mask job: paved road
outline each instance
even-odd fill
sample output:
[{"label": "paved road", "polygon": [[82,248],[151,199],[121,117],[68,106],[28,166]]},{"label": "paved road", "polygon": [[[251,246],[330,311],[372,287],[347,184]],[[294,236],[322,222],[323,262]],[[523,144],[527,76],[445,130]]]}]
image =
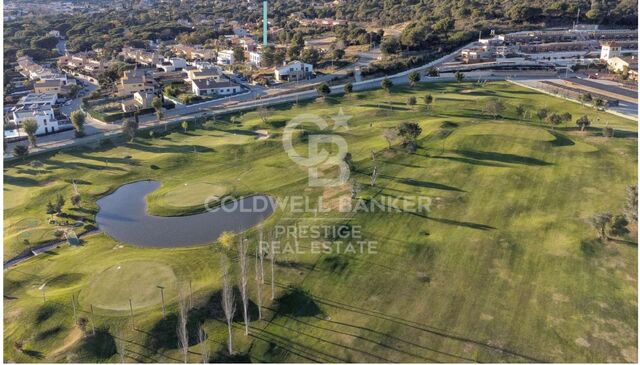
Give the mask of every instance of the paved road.
[{"label": "paved road", "polygon": [[[65,103],[60,109],[63,114],[70,117],[71,112],[75,111],[75,110],[79,109],[82,101],[82,96],[78,93],[77,97],[71,100],[72,101],[68,104]],[[97,86],[90,83],[81,81],[80,79],[76,81],[84,87],[81,91],[84,91],[85,95],[89,94],[93,91],[97,89]]]},{"label": "paved road", "polygon": [[[259,106],[268,106],[316,98],[318,95],[315,89],[305,91],[295,92],[284,95],[277,95],[262,99],[256,98],[256,93],[252,92],[235,96],[176,108],[165,112],[165,116],[162,121],[158,122],[154,115],[145,115],[140,117],[141,130],[166,125],[172,125],[199,117],[207,117],[241,111],[251,110]],[[473,42],[428,64],[385,77],[376,78],[353,83],[353,90],[358,91],[379,88],[382,80],[387,78],[397,85],[409,84],[408,74],[414,71],[418,71],[424,74],[427,69],[452,60],[462,48],[473,46],[477,42]],[[109,131],[99,132],[81,139],[61,139],[53,141],[43,140],[39,143],[39,148],[33,149],[30,153],[39,153],[48,150],[96,142],[102,138],[120,134],[117,125],[109,124]],[[502,80],[514,75],[507,75],[503,73],[494,73],[489,71],[465,73],[467,80]],[[452,81],[454,78],[452,74],[444,74],[439,77],[424,77],[422,82],[437,82]],[[332,86],[332,94],[343,94],[344,85]],[[525,79],[531,77],[523,75]]]},{"label": "paved road", "polygon": [[[42,147],[53,146],[59,143],[74,139],[76,133],[72,130],[65,131],[37,137],[37,143]],[[103,123],[88,116],[85,126],[85,134],[88,136],[93,135],[120,128],[118,125]],[[76,98],[71,100],[70,104],[61,106],[60,109],[64,115],[69,116],[71,112],[78,109],[81,104],[81,97]],[[21,144],[27,144],[26,140],[8,143],[7,151],[11,152],[16,145]],[[84,88],[87,94],[96,89],[97,87],[89,83],[84,83]]]},{"label": "paved road", "polygon": [[610,93],[617,94],[621,95],[636,101],[638,100],[638,95],[637,91],[635,91],[621,87],[619,85],[609,82],[603,82],[599,80],[594,80],[581,78],[572,79],[573,82],[579,84],[592,88],[598,89],[606,91]]}]

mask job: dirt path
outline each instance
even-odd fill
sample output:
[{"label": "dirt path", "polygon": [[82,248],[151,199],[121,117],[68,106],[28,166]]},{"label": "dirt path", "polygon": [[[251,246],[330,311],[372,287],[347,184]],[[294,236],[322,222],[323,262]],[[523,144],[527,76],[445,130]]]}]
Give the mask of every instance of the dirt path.
[{"label": "dirt path", "polygon": [[82,337],[83,333],[80,328],[76,326],[70,332],[64,340],[63,345],[57,348],[48,355],[48,358],[53,358],[57,355],[65,351],[77,343]]}]

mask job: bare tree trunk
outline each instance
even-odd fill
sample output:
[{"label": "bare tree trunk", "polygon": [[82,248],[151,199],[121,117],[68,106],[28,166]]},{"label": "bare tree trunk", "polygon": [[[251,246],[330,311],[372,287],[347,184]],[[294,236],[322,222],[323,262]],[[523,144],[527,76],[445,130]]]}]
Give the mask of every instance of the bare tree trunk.
[{"label": "bare tree trunk", "polygon": [[182,291],[180,291],[178,301],[178,329],[177,327],[178,343],[179,347],[183,355],[183,359],[184,363],[188,363],[188,352],[189,348],[187,326],[188,316],[188,312],[185,295]]},{"label": "bare tree trunk", "polygon": [[377,178],[378,175],[377,166],[374,166],[374,168],[371,177],[371,185],[372,187],[375,186],[375,185]]},{"label": "bare tree trunk", "polygon": [[257,247],[255,259],[255,265],[254,272],[255,270],[256,293],[256,297],[258,309],[258,320],[261,320],[262,314],[261,306],[262,300],[262,292],[261,283],[263,279],[259,267],[259,261],[260,263],[259,256],[261,256],[259,253],[260,249],[260,242]]},{"label": "bare tree trunk", "polygon": [[232,322],[235,311],[235,302],[233,290],[231,286],[229,275],[229,267],[226,256],[221,256],[221,266],[223,274],[222,302],[222,306],[225,316],[227,322],[228,330],[228,351],[231,356],[233,354],[232,337]]},{"label": "bare tree trunk", "polygon": [[264,284],[264,269],[263,260],[264,256],[263,243],[263,232],[264,231],[260,230],[259,237],[259,246],[258,244],[259,252],[260,268],[261,284]]},{"label": "bare tree trunk", "polygon": [[204,331],[203,327],[200,327],[198,333],[198,337],[200,346],[200,350],[203,364],[204,363],[209,363],[209,348],[207,343],[206,334]]},{"label": "bare tree trunk", "polygon": [[274,248],[272,243],[270,243],[270,253],[271,273],[271,300],[273,301],[275,298],[275,274],[274,270],[275,252]]},{"label": "bare tree trunk", "polygon": [[247,336],[249,333],[249,329],[248,324],[249,324],[248,301],[248,297],[247,286],[248,282],[247,261],[247,242],[242,235],[238,244],[238,250],[240,270],[240,282],[241,296],[243,304],[243,316],[245,327],[245,335]]}]

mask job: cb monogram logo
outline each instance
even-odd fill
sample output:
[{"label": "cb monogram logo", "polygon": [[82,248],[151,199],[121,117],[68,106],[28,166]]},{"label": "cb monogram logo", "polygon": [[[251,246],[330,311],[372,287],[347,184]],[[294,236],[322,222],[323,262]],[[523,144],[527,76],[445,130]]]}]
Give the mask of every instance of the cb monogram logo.
[{"label": "cb monogram logo", "polygon": [[[335,132],[341,128],[348,129],[347,121],[352,117],[344,115],[341,108],[339,114],[331,117],[334,122],[333,127],[329,130],[329,123],[323,118],[319,116],[311,114],[301,114],[290,121],[285,128],[283,135],[283,144],[284,148],[291,160],[300,165],[308,168],[309,186],[316,187],[326,187],[342,185],[347,182],[350,174],[349,166],[345,163],[344,158],[348,151],[347,142],[343,137],[334,133],[330,134],[310,134],[308,137],[308,153],[306,157],[299,154],[293,146],[293,133],[306,125],[315,125],[319,130],[330,132]],[[339,168],[338,176],[333,178],[321,177],[320,170],[326,171],[335,166]],[[337,146],[338,153],[333,155],[323,147],[330,144]]]}]

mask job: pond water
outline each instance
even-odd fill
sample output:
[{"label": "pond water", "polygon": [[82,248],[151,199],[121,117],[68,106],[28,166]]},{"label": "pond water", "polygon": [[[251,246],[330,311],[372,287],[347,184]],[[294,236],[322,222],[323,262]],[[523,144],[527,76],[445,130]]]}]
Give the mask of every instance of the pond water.
[{"label": "pond water", "polygon": [[257,195],[238,199],[235,204],[231,203],[223,205],[217,209],[193,215],[172,217],[160,217],[147,214],[145,196],[158,188],[161,184],[156,181],[137,181],[120,187],[112,193],[98,200],[99,209],[96,219],[99,228],[118,241],[145,247],[183,247],[214,242],[224,231],[241,232],[254,226],[267,218],[273,213],[275,206],[267,195]]}]

